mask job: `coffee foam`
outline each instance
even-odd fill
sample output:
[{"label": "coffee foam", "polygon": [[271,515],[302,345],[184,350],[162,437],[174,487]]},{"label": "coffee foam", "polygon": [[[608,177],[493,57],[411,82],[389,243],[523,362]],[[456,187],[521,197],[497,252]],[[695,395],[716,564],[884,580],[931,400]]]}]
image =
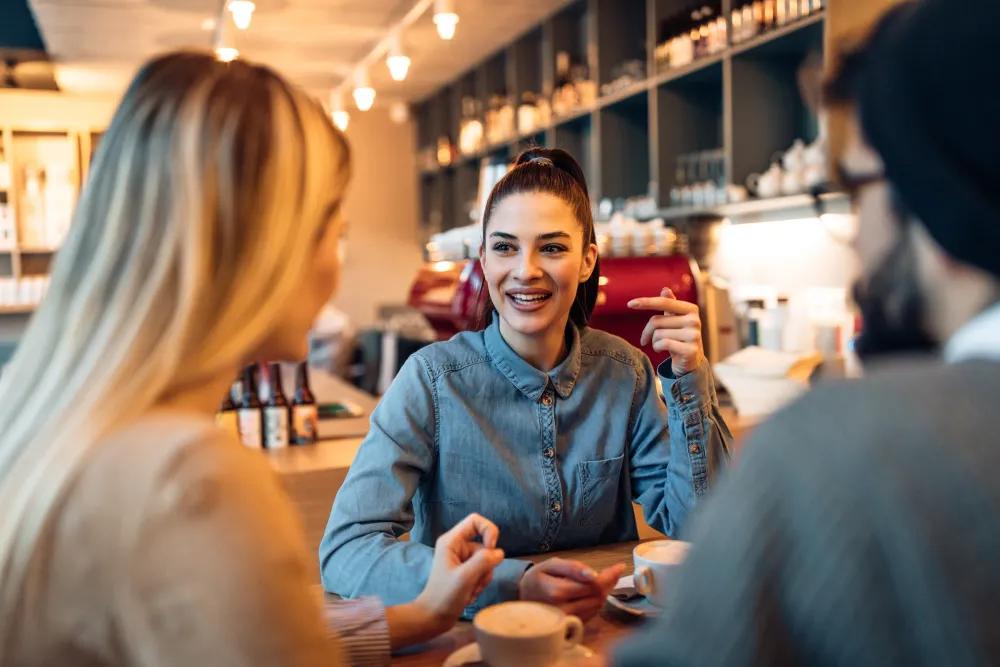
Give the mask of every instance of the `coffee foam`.
[{"label": "coffee foam", "polygon": [[475,619],[475,624],[482,630],[494,635],[517,637],[539,636],[549,634],[559,627],[562,616],[557,610],[547,608],[539,604],[529,604],[507,603],[488,608],[480,612]]},{"label": "coffee foam", "polygon": [[637,555],[649,561],[669,564],[682,562],[686,556],[690,545],[688,543],[677,541],[659,541],[640,545],[636,551]]}]

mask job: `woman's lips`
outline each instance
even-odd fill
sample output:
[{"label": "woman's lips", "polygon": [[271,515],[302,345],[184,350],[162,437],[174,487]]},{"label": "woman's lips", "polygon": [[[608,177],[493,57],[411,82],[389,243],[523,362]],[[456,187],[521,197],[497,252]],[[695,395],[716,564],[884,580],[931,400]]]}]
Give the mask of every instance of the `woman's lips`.
[{"label": "woman's lips", "polygon": [[506,297],[511,304],[518,310],[524,312],[529,312],[541,309],[550,300],[552,296],[551,292],[540,290],[513,290],[506,293]]}]

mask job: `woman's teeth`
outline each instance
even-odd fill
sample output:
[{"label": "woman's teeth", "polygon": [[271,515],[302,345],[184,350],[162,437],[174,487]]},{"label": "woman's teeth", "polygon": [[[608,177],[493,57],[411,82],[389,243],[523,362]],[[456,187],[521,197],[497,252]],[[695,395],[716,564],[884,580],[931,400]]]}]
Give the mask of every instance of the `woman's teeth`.
[{"label": "woman's teeth", "polygon": [[539,294],[530,295],[522,294],[511,294],[510,296],[516,303],[525,304],[537,303],[548,299],[551,295]]}]

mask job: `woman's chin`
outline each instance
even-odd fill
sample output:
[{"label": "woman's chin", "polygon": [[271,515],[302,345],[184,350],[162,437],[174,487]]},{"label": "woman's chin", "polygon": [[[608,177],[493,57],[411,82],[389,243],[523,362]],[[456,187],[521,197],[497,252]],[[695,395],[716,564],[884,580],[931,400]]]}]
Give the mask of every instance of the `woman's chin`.
[{"label": "woman's chin", "polygon": [[538,313],[526,313],[514,310],[513,311],[508,310],[500,314],[510,330],[522,336],[537,336],[545,333],[556,324],[548,314]]}]

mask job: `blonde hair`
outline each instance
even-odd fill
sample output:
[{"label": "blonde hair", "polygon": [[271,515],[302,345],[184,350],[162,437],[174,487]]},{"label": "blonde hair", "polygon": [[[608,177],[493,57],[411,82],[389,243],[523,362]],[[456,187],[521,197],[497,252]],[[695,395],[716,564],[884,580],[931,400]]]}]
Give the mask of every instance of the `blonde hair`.
[{"label": "blonde hair", "polygon": [[17,601],[38,542],[62,494],[103,437],[167,397],[238,367],[276,326],[281,307],[301,284],[316,248],[349,180],[349,151],[343,135],[333,127],[321,107],[269,69],[241,62],[220,63],[204,53],[180,52],[153,59],[140,70],[124,96],[103,139],[74,216],[71,232],[55,261],[50,292],[30,324],[15,355],[0,380],[0,578],[0,656],[10,640]]}]

